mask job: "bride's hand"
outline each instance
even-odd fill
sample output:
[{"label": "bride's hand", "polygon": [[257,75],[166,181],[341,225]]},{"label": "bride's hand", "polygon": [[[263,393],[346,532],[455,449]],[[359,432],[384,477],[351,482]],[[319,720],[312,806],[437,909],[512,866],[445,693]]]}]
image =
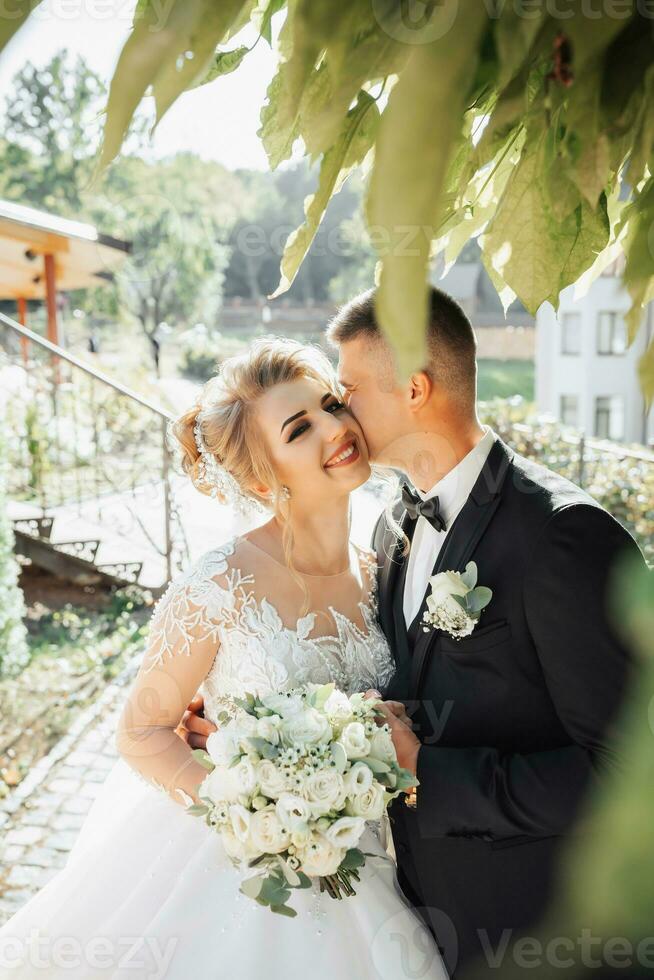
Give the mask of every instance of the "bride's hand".
[{"label": "bride's hand", "polygon": [[206,749],[208,735],[217,730],[217,726],[203,717],[204,703],[202,695],[196,694],[189,704],[175,732],[194,749],[198,748]]}]

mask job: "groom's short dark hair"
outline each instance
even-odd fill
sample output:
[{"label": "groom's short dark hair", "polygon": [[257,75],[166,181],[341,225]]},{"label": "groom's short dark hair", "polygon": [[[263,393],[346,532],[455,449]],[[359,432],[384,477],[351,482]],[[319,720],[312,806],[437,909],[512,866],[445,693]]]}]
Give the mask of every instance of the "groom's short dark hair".
[{"label": "groom's short dark hair", "polygon": [[[476,338],[471,324],[464,310],[452,296],[432,285],[429,294],[429,312],[428,335],[429,362],[424,369],[437,380],[458,395],[474,401],[476,392]],[[360,337],[387,342],[381,331],[376,317],[374,304],[376,289],[372,288],[357,296],[341,307],[327,328],[327,339],[334,347]]]}]

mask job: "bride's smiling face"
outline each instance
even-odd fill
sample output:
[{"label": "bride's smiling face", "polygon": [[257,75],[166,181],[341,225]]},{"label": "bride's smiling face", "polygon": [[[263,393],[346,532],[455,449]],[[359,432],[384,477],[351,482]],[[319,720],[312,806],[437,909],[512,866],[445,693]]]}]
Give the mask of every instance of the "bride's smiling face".
[{"label": "bride's smiling face", "polygon": [[286,485],[294,498],[308,500],[351,491],[365,482],[370,476],[367,447],[360,427],[343,402],[316,380],[308,378],[299,379],[277,385],[261,395],[256,406],[256,418],[263,434],[275,474],[282,485]]}]

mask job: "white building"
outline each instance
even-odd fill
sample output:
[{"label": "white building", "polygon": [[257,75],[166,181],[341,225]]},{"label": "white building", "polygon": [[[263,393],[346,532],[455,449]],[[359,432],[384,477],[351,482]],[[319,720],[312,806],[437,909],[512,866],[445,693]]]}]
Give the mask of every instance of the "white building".
[{"label": "white building", "polygon": [[650,303],[636,341],[628,349],[624,316],[632,303],[618,275],[606,274],[597,279],[583,298],[573,301],[574,285],[561,292],[558,316],[548,302],[537,313],[536,364],[536,400],[539,411],[550,413],[564,423],[582,429],[589,436],[631,443],[654,444],[654,410],[646,414],[644,400],[638,383],[637,362],[654,334],[654,309]]}]

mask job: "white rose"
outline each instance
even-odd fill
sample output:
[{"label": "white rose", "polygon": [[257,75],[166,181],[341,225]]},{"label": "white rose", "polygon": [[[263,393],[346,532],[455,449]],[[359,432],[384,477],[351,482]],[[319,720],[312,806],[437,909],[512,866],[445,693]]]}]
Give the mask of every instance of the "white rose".
[{"label": "white rose", "polygon": [[339,740],[346,753],[348,759],[362,758],[368,755],[370,751],[370,740],[366,737],[364,727],[361,722],[351,722],[344,727]]},{"label": "white rose", "polygon": [[324,835],[334,847],[348,849],[356,846],[365,828],[365,821],[362,817],[356,816],[348,816],[340,818],[333,822],[329,828],[324,832]]},{"label": "white rose", "polygon": [[365,820],[373,820],[380,819],[385,810],[384,791],[383,787],[378,782],[373,782],[372,786],[365,792],[347,800],[345,807],[345,811],[348,815],[361,817]]},{"label": "white rose", "polygon": [[233,769],[234,774],[240,789],[240,794],[249,796],[253,794],[257,785],[257,780],[255,768],[251,761],[247,758],[243,758]]},{"label": "white rose", "polygon": [[370,768],[365,763],[359,762],[355,762],[350,769],[343,776],[345,790],[348,796],[356,796],[368,791],[372,785],[373,779],[373,774]]},{"label": "white rose", "polygon": [[264,716],[257,721],[257,736],[265,739],[273,745],[278,745],[280,740],[279,729],[281,719],[277,716]]},{"label": "white rose", "polygon": [[310,803],[302,798],[289,793],[283,793],[276,802],[275,806],[277,815],[283,826],[291,832],[305,830],[312,816]]},{"label": "white rose", "polygon": [[453,595],[458,595],[463,596],[471,590],[462,580],[460,573],[451,571],[445,571],[437,574],[429,579],[429,586],[432,588],[430,594],[427,598],[427,605],[430,612],[434,612],[437,607]]},{"label": "white rose", "polygon": [[324,706],[324,710],[330,722],[340,727],[348,723],[353,717],[352,709],[349,698],[340,690],[334,690],[327,699]]},{"label": "white rose", "polygon": [[331,727],[327,718],[320,712],[313,708],[307,708],[302,712],[284,719],[281,725],[281,733],[285,743],[300,749],[331,739]]},{"label": "white rose", "polygon": [[305,706],[302,698],[296,694],[289,696],[283,693],[273,693],[262,697],[261,700],[264,706],[284,718],[289,718],[303,711]]},{"label": "white rose", "polygon": [[274,809],[265,809],[252,814],[250,821],[250,838],[253,845],[263,853],[279,853],[285,850],[289,842],[289,832],[281,824]]},{"label": "white rose", "polygon": [[206,785],[206,795],[214,802],[225,801],[229,803],[235,802],[240,794],[241,790],[233,769],[229,769],[223,766],[218,766],[203,780],[203,785]]},{"label": "white rose", "polygon": [[249,745],[246,740],[250,737],[257,736],[258,719],[254,716],[244,711],[240,715],[238,720],[237,727],[240,743],[244,745],[244,749],[248,749]]},{"label": "white rose", "polygon": [[236,837],[231,827],[231,823],[221,828],[221,839],[226,852],[232,859],[244,861],[246,849],[240,841]]},{"label": "white rose", "polygon": [[228,728],[222,728],[210,734],[207,739],[206,749],[213,762],[219,766],[228,766],[232,760],[234,756],[240,754],[238,740],[233,729]]},{"label": "white rose", "polygon": [[249,838],[243,842],[238,839],[234,833],[230,823],[220,828],[220,835],[223,846],[228,856],[237,861],[248,861],[260,856],[262,852],[257,849]]},{"label": "white rose", "polygon": [[257,764],[256,771],[257,779],[261,790],[267,797],[276,798],[287,789],[286,780],[284,775],[272,760],[263,759]]},{"label": "white rose", "polygon": [[304,795],[311,804],[314,817],[319,816],[332,809],[339,810],[343,805],[345,793],[343,779],[336,769],[330,769],[314,772],[305,779]]},{"label": "white rose", "polygon": [[336,872],[345,855],[345,850],[337,848],[322,834],[312,834],[311,839],[298,855],[302,863],[302,869],[308,876],[325,876]]},{"label": "white rose", "polygon": [[249,836],[251,814],[245,807],[238,803],[230,805],[229,810],[230,823],[235,836],[242,843],[247,843]]},{"label": "white rose", "polygon": [[296,848],[300,848],[306,845],[309,841],[311,837],[311,832],[308,828],[294,831],[290,834],[292,843]]},{"label": "white rose", "polygon": [[396,751],[390,733],[381,728],[371,737],[371,742],[370,755],[376,759],[388,763],[396,761]]},{"label": "white rose", "polygon": [[447,596],[440,605],[433,608],[425,614],[424,619],[432,625],[447,632],[453,636],[460,637],[469,635],[473,630],[476,622],[455,600],[452,596]]}]

